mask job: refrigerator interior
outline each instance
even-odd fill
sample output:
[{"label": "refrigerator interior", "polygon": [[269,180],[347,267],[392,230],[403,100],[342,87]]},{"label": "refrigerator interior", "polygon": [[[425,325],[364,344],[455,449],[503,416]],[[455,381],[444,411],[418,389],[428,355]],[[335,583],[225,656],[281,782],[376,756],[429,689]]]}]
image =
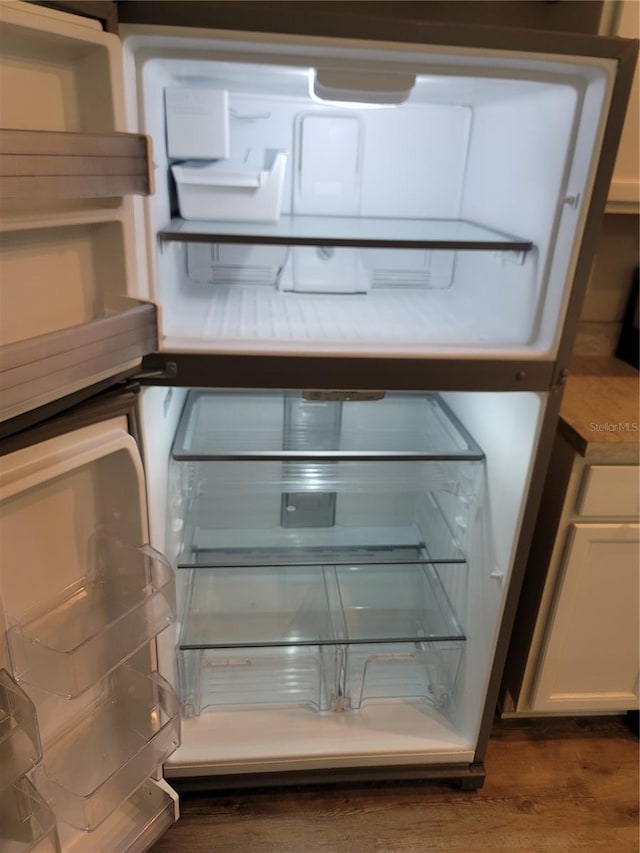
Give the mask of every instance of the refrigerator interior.
[{"label": "refrigerator interior", "polygon": [[[429,355],[482,353],[505,357],[548,357],[554,350],[591,187],[613,71],[606,61],[411,46],[401,51],[382,42],[376,49],[334,39],[329,46],[294,38],[277,45],[266,37],[189,38],[169,35],[145,36],[125,28],[125,66],[131,121],[153,137],[157,192],[144,206],[152,296],[162,309],[162,347],[176,351]],[[258,191],[242,187],[245,181],[265,182],[279,154],[287,158],[276,222],[258,222],[249,204]],[[180,219],[173,171],[182,180],[200,219]],[[202,204],[212,206],[208,219],[201,213]]]},{"label": "refrigerator interior", "polygon": [[439,394],[386,394],[381,400],[306,400],[297,392],[188,392],[183,389],[147,388],[140,406],[150,507],[150,542],[165,551],[176,570],[178,620],[159,640],[160,669],[167,676],[171,672],[182,701],[182,743],[164,767],[168,777],[379,765],[471,763],[473,756],[534,453],[545,404],[545,394],[469,392]]},{"label": "refrigerator interior", "polygon": [[0,751],[3,769],[2,800],[9,805],[0,828],[0,839],[10,850],[51,849],[77,850],[136,849],[152,827],[167,826],[175,819],[175,798],[153,780],[163,761],[179,742],[178,704],[173,689],[157,672],[154,638],[175,620],[175,585],[171,568],[148,544],[144,477],[137,447],[123,418],[85,427],[3,457],[0,475],[2,562],[0,569],[0,685]]}]

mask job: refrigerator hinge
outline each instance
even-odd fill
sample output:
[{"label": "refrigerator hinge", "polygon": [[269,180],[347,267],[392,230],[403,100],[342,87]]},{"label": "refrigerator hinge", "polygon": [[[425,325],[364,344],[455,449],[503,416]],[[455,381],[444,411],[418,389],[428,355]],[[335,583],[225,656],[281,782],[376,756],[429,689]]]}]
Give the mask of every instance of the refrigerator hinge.
[{"label": "refrigerator hinge", "polygon": [[566,383],[569,373],[568,368],[561,368],[557,373],[552,383],[551,390],[557,391],[561,390]]},{"label": "refrigerator hinge", "polygon": [[143,383],[150,380],[157,381],[176,379],[178,372],[177,362],[172,361],[167,361],[161,369],[142,370],[130,378],[133,380]]}]

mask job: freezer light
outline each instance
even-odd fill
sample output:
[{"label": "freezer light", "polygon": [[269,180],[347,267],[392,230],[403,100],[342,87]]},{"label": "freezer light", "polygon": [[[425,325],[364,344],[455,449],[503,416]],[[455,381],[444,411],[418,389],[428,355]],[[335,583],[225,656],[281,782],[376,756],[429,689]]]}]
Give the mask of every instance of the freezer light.
[{"label": "freezer light", "polygon": [[369,109],[395,107],[407,100],[415,83],[415,76],[408,74],[377,74],[317,69],[311,69],[309,77],[309,92],[312,99],[318,103],[350,108]]}]

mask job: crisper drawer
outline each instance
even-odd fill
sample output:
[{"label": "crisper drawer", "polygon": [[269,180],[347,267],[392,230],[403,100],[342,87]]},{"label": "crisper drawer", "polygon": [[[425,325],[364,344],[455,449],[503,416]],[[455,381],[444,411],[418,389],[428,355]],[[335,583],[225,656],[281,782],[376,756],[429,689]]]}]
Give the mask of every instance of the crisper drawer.
[{"label": "crisper drawer", "polygon": [[465,637],[463,622],[467,584],[467,565],[463,562],[435,564],[416,559],[413,563],[240,567],[181,570],[180,577],[185,582],[183,619],[179,643],[179,661],[184,714],[192,716],[209,707],[284,704],[308,705],[318,711],[358,709],[368,699],[422,698],[442,710],[451,703]]},{"label": "crisper drawer", "polygon": [[230,650],[214,648],[179,652],[179,665],[184,716],[190,718],[203,712],[234,708],[265,708],[271,706],[305,707],[315,712],[359,710],[366,702],[412,699],[426,702],[436,711],[445,714],[454,707],[457,682],[464,649],[464,642],[432,643],[423,642],[356,645],[257,647]]}]

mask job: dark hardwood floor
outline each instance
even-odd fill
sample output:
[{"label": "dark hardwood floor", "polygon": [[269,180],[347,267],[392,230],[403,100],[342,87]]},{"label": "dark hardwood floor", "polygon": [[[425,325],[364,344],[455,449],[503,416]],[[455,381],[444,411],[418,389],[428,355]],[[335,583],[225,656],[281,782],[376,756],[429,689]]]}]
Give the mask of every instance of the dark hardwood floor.
[{"label": "dark hardwood floor", "polygon": [[520,851],[527,853],[606,850],[610,853],[638,853],[638,738],[623,716],[567,719],[505,720],[496,723],[486,762],[487,779],[482,790],[465,793],[440,784],[395,783],[261,790],[182,796],[182,818],[153,849],[153,853],[333,853],[439,853],[443,851]]}]

